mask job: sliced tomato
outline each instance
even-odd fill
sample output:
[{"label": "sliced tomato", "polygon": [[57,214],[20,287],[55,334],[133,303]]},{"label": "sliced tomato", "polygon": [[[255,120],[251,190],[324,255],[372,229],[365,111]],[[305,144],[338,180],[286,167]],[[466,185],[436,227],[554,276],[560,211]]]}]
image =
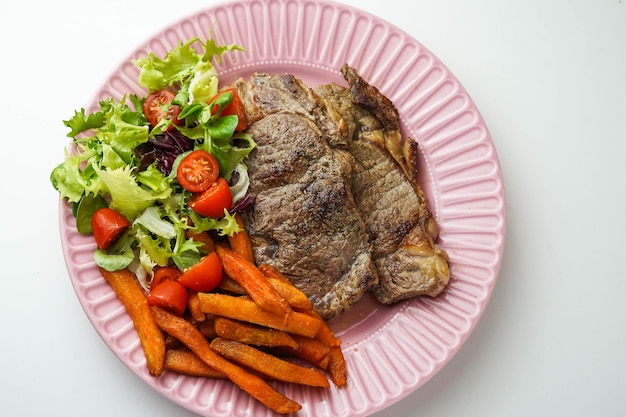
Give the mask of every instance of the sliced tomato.
[{"label": "sliced tomato", "polygon": [[219,177],[210,187],[201,193],[195,194],[189,198],[188,205],[199,214],[207,217],[216,218],[220,218],[224,216],[224,209],[229,210],[232,206],[232,195],[228,184],[224,178]]},{"label": "sliced tomato", "polygon": [[204,150],[199,149],[193,151],[183,158],[179,164],[177,171],[177,179],[181,186],[191,192],[195,193],[204,191],[215,182],[219,174],[219,164],[216,158],[208,152]]},{"label": "sliced tomato", "polygon": [[[176,96],[171,91],[165,90],[158,90],[149,94],[144,101],[143,106],[143,111],[146,118],[150,125],[154,127],[165,118],[177,125],[181,122],[178,117],[181,111],[180,105],[170,104]],[[173,127],[170,124],[165,130],[169,130]]]},{"label": "sliced tomato", "polygon": [[[231,103],[224,108],[221,113],[222,116],[230,115],[234,115],[238,116],[238,123],[235,131],[242,131],[247,129],[247,119],[244,106],[238,94],[234,88],[228,88],[219,93],[209,102],[212,102],[225,92],[229,92],[233,95],[233,99]],[[218,110],[217,106],[212,109],[212,113],[215,114]]]},{"label": "sliced tomato", "polygon": [[91,219],[92,232],[98,247],[103,250],[108,249],[130,226],[130,222],[122,215],[118,212],[110,208],[106,207],[95,211]]},{"label": "sliced tomato", "polygon": [[220,284],[223,276],[223,269],[217,253],[213,251],[203,258],[197,263],[184,271],[180,277],[178,277],[178,282],[182,283],[184,286],[192,290],[200,292],[207,292],[212,290]]},{"label": "sliced tomato", "polygon": [[151,289],[146,302],[151,306],[156,306],[167,310],[179,316],[183,315],[187,307],[189,295],[187,288],[179,282],[166,280]]},{"label": "sliced tomato", "polygon": [[167,281],[173,281],[177,279],[182,273],[180,270],[174,267],[160,267],[155,269],[153,277],[150,285],[152,289],[161,283]]}]

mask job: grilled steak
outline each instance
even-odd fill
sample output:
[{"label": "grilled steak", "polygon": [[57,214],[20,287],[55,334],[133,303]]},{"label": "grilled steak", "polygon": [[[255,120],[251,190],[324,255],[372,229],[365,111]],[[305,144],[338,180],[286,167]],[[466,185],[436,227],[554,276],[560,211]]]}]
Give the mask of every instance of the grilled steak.
[{"label": "grilled steak", "polygon": [[252,194],[255,198],[254,209],[245,215],[246,225],[253,244],[255,259],[258,263],[269,263],[275,266],[309,296],[319,314],[326,319],[350,308],[377,280],[377,273],[370,254],[369,236],[352,196],[351,181],[355,164],[352,155],[336,146],[347,142],[347,129],[340,119],[330,114],[320,98],[299,80],[290,75],[278,76],[257,73],[249,81],[239,80],[234,84],[246,108],[250,124],[248,131],[257,143],[247,162]]},{"label": "grilled steak", "polygon": [[335,84],[317,87],[315,91],[344,118],[351,137],[348,147],[356,162],[352,188],[358,208],[365,222],[371,239],[372,253],[378,272],[379,282],[372,290],[379,301],[389,303],[419,295],[437,296],[449,282],[449,272],[446,252],[433,243],[438,234],[437,225],[428,207],[427,200],[417,180],[417,143],[411,139],[403,140],[400,132],[399,117],[394,105],[375,88],[363,80],[354,69],[344,65],[342,72],[349,85],[349,89]]},{"label": "grilled steak", "polygon": [[255,198],[254,208],[245,215],[257,262],[273,264],[310,297],[319,313],[326,319],[348,309],[368,290],[372,290],[379,302],[390,303],[418,295],[436,296],[450,280],[446,253],[435,244],[438,229],[417,179],[417,142],[401,137],[398,113],[392,103],[374,87],[366,82],[348,65],[341,68],[350,88],[333,84],[310,88],[292,75],[255,74],[248,80],[239,79],[234,84],[246,108],[250,133],[258,145],[247,161],[251,193]]}]

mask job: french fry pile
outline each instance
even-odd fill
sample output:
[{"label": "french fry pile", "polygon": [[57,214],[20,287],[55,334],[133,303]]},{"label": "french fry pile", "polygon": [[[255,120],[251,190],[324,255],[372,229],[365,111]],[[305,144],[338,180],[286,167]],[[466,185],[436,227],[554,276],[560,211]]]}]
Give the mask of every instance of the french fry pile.
[{"label": "french fry pile", "polygon": [[135,326],[146,357],[148,372],[158,377],[165,370],[191,376],[230,380],[247,393],[275,412],[285,414],[300,411],[301,405],[278,392],[269,382],[281,381],[315,387],[330,388],[328,377],[336,387],[345,386],[347,377],[346,367],[339,340],[328,326],[314,310],[309,299],[276,269],[267,264],[256,266],[253,261],[249,238],[244,231],[229,237],[227,244],[206,243],[217,250],[225,275],[217,290],[209,293],[191,292],[186,314],[181,317],[161,308],[148,305],[145,294],[132,272],[125,270],[111,272],[101,269],[102,274],[124,305]]}]

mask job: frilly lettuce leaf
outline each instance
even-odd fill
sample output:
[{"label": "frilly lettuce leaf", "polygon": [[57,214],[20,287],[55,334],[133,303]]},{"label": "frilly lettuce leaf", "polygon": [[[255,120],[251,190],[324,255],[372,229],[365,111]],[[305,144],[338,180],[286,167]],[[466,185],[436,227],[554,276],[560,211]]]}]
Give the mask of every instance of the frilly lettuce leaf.
[{"label": "frilly lettuce leaf", "polygon": [[133,223],[133,233],[140,245],[141,250],[139,260],[142,267],[150,272],[156,265],[165,266],[170,259],[182,270],[198,262],[202,256],[199,249],[202,244],[186,237],[187,221],[179,216],[175,208],[178,204],[177,198],[171,198],[163,201],[161,207],[152,206],[147,208]]},{"label": "frilly lettuce leaf", "polygon": [[237,50],[245,52],[245,48],[241,46],[235,44],[223,45],[218,45],[215,41],[212,36],[203,44],[205,51],[202,60],[210,63],[216,57],[216,63],[220,63],[222,54],[228,51],[233,51]]},{"label": "frilly lettuce leaf", "polygon": [[106,189],[110,195],[111,200],[109,206],[118,211],[131,222],[146,209],[152,205],[157,201],[168,198],[171,194],[171,187],[165,190],[157,193],[142,187],[136,180],[132,174],[131,167],[128,166],[111,170],[94,167],[97,174]]},{"label": "frilly lettuce leaf", "polygon": [[165,220],[161,217],[159,208],[155,206],[150,206],[144,210],[142,214],[135,220],[135,224],[141,225],[154,235],[168,239],[173,239],[177,237],[177,231],[174,225],[170,222]]},{"label": "frilly lettuce leaf", "polygon": [[55,167],[51,173],[50,180],[53,186],[59,193],[61,198],[67,198],[69,202],[78,203],[84,194],[90,183],[88,176],[80,167],[91,155],[90,151],[76,155],[66,154],[66,158],[64,162]]},{"label": "frilly lettuce leaf", "polygon": [[78,111],[76,111],[73,117],[63,122],[66,126],[70,128],[70,132],[66,136],[74,138],[80,133],[92,129],[100,128],[104,123],[105,116],[103,112],[98,112],[86,114],[85,108],[82,108]]},{"label": "frilly lettuce leaf", "polygon": [[190,102],[206,102],[217,93],[218,75],[212,64],[214,57],[219,64],[223,52],[236,50],[245,51],[241,46],[233,44],[229,45],[218,45],[212,38],[202,44],[203,53],[197,53],[194,44],[200,40],[197,38],[193,38],[184,43],[180,42],[161,59],[153,53],[145,57],[136,60],[135,64],[140,68],[139,84],[151,91],[161,90],[171,85],[190,82],[189,97],[191,98]]},{"label": "frilly lettuce leaf", "polygon": [[171,84],[178,83],[189,77],[196,64],[201,60],[201,56],[195,51],[193,45],[198,39],[194,38],[185,43],[179,42],[178,46],[168,52],[163,59],[152,53],[145,57],[136,60],[135,64],[140,68],[139,85],[147,88],[151,91],[160,90]]},{"label": "frilly lettuce leaf", "polygon": [[148,231],[141,227],[137,227],[134,233],[134,235],[138,242],[141,250],[145,251],[145,253],[156,265],[163,266],[167,265],[171,255],[170,240],[157,236],[151,235]]},{"label": "frilly lettuce leaf", "polygon": [[[68,137],[75,138],[81,133],[102,128],[107,122],[107,115],[113,106],[117,104],[113,99],[106,99],[99,102],[100,110],[87,114],[85,108],[76,111],[70,119],[62,121],[66,126],[70,128],[70,132],[67,135]],[[132,109],[124,103],[126,98],[122,100],[121,113],[121,117],[125,122],[137,125],[145,125],[146,121],[141,110],[141,100],[135,94],[131,94],[127,97],[134,106],[136,110]]]},{"label": "frilly lettuce leaf", "polygon": [[121,168],[127,165],[127,164],[111,145],[107,144],[102,144],[102,158],[100,162],[101,166],[106,168],[113,169]]},{"label": "frilly lettuce leaf", "polygon": [[219,81],[218,74],[210,62],[201,61],[193,68],[193,76],[189,85],[189,103],[206,103],[217,94]]},{"label": "frilly lettuce leaf", "polygon": [[154,163],[149,166],[143,171],[135,173],[135,177],[137,181],[146,187],[150,189],[153,193],[158,194],[164,193],[171,188],[170,182],[175,176],[174,174],[171,178],[167,177],[160,171],[156,168],[156,164]]},{"label": "frilly lettuce leaf", "polygon": [[105,124],[96,130],[96,137],[103,143],[109,144],[126,164],[130,164],[134,155],[134,150],[136,146],[147,141],[149,136],[149,127],[146,125],[139,125],[126,121],[124,117],[125,113],[129,112],[129,108],[123,100],[122,102],[111,104],[109,111],[105,114],[106,120]]}]

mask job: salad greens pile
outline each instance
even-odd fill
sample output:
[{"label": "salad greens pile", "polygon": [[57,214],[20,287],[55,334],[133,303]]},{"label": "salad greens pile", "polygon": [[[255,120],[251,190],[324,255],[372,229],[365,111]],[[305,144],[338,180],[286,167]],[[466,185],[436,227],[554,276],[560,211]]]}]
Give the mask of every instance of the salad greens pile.
[{"label": "salad greens pile", "polygon": [[176,173],[177,163],[192,150],[205,149],[219,161],[220,176],[231,182],[234,200],[241,200],[247,192],[247,175],[243,160],[256,145],[249,134],[234,131],[238,121],[237,115],[221,115],[221,111],[233,100],[233,94],[221,94],[211,102],[218,92],[219,78],[212,61],[219,62],[223,53],[245,49],[237,45],[218,45],[211,39],[203,42],[195,38],[181,43],[162,58],[151,54],[133,62],[140,68],[139,85],[151,92],[167,89],[175,94],[173,101],[163,106],[163,110],[172,105],[180,106],[178,118],[183,122],[175,126],[170,118],[164,118],[155,126],[150,126],[142,109],[145,98],[130,93],[120,100],[108,99],[99,102],[99,110],[87,114],[84,107],[63,123],[70,129],[68,135],[72,140],[72,151],[66,151],[65,161],[52,170],[50,180],[62,198],[71,203],[79,233],[91,234],[91,217],[98,208],[109,206],[120,213],[133,224],[114,245],[105,251],[96,248],[94,256],[97,265],[111,271],[129,267],[137,273],[151,274],[156,266],[163,266],[172,261],[181,271],[196,263],[202,256],[199,249],[201,244],[187,238],[186,233],[213,230],[222,235],[229,235],[240,230],[231,211],[218,219],[203,217],[189,208],[186,201],[192,195],[178,184]]}]

